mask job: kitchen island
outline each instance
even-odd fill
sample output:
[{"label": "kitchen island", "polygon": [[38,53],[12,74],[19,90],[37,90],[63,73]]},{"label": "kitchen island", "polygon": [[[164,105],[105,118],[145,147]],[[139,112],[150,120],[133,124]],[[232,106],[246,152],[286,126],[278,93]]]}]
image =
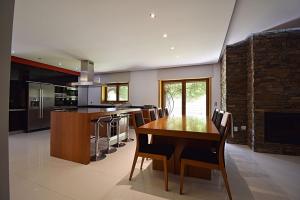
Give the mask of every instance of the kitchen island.
[{"label": "kitchen island", "polygon": [[137,108],[76,108],[78,109],[62,110],[51,111],[51,126],[50,151],[50,155],[59,158],[83,164],[89,164],[90,162],[91,146],[90,137],[93,133],[93,126],[92,120],[97,119],[102,116],[107,116],[116,115],[135,112],[141,110]]}]

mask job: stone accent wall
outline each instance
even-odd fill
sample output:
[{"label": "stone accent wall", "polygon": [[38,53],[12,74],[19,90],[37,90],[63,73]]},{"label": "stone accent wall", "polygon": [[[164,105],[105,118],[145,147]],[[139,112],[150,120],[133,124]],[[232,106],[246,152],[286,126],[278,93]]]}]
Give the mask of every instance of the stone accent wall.
[{"label": "stone accent wall", "polygon": [[[231,46],[227,46],[226,51],[225,57],[226,63],[226,69],[225,78],[223,76],[222,79],[225,79],[226,84],[226,110],[232,113],[233,117],[234,127],[238,127],[238,131],[234,131],[234,137],[229,136],[228,142],[232,143],[245,144],[247,143],[246,136],[247,136],[246,131],[241,131],[241,126],[247,126],[247,65],[247,54],[249,46],[249,41],[244,41],[239,43],[238,43]],[[224,76],[224,74],[221,75]]]},{"label": "stone accent wall", "polygon": [[[254,151],[261,152],[300,155],[300,145],[282,144],[265,142],[264,133],[264,112],[300,112],[300,29],[290,29],[284,30],[264,32],[253,35],[246,40],[226,47],[226,52],[223,56],[227,61],[221,66],[226,68],[226,73],[221,73],[221,80],[225,80],[226,86],[226,95],[222,92],[226,97],[226,107],[228,111],[233,113],[234,122],[234,126],[238,126],[239,131],[234,133],[235,138],[229,138],[228,141],[233,143],[248,144]],[[247,132],[240,131],[240,125],[247,125]]]},{"label": "stone accent wall", "polygon": [[221,63],[220,78],[221,90],[221,98],[220,109],[222,110],[226,110],[226,50],[225,48],[224,55],[222,56]]},{"label": "stone accent wall", "polygon": [[253,35],[253,49],[254,53],[253,57],[254,69],[254,111],[255,126],[254,128],[255,136],[253,142],[254,151],[261,152],[288,154],[300,155],[300,145],[283,144],[266,142],[264,136],[264,112],[272,111],[277,112],[283,112],[300,111],[300,30],[284,30],[282,31],[275,31],[257,34]]},{"label": "stone accent wall", "polygon": [[253,38],[252,35],[249,39],[249,45],[247,55],[247,121],[248,119],[247,126],[247,143],[249,146],[249,147],[253,149],[254,145],[254,94],[254,63],[252,57],[253,59]]}]

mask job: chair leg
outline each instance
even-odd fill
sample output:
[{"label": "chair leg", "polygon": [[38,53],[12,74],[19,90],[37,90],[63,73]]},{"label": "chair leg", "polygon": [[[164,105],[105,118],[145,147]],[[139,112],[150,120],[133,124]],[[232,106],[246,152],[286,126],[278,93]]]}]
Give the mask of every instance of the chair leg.
[{"label": "chair leg", "polygon": [[165,190],[168,191],[168,168],[167,163],[167,159],[166,156],[163,160],[164,172],[165,186]]},{"label": "chair leg", "polygon": [[145,158],[143,156],[142,159],[140,169],[142,170],[143,165]]},{"label": "chair leg", "polygon": [[184,161],[181,160],[180,163],[180,194],[183,194],[183,187],[184,177],[185,169],[185,165]]},{"label": "chair leg", "polygon": [[221,169],[221,170],[223,177],[226,189],[230,200],[232,200],[231,191],[230,190],[228,181],[227,176],[226,169],[224,168],[225,169]]},{"label": "chair leg", "polygon": [[138,156],[136,153],[134,156],[134,158],[131,170],[130,174],[129,181],[131,181],[132,177],[134,171]]}]

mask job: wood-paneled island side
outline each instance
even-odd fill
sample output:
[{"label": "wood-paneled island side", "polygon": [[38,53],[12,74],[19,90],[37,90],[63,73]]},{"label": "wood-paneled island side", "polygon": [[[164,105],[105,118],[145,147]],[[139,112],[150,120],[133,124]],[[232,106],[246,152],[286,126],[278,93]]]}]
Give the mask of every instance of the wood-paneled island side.
[{"label": "wood-paneled island side", "polygon": [[79,108],[74,110],[52,111],[51,114],[51,126],[50,149],[50,155],[59,158],[83,164],[90,164],[90,151],[91,121],[98,118],[102,116],[107,116],[120,114],[125,113],[130,113],[135,112],[141,110],[134,108]]}]

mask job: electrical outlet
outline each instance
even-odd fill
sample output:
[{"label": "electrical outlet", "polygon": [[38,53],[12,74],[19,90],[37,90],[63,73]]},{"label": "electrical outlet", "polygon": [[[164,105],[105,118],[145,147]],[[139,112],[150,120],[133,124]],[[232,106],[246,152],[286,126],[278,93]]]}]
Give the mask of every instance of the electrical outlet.
[{"label": "electrical outlet", "polygon": [[245,131],[247,128],[246,126],[241,126],[241,130]]},{"label": "electrical outlet", "polygon": [[234,132],[237,132],[238,131],[238,127],[236,126],[234,126]]}]

